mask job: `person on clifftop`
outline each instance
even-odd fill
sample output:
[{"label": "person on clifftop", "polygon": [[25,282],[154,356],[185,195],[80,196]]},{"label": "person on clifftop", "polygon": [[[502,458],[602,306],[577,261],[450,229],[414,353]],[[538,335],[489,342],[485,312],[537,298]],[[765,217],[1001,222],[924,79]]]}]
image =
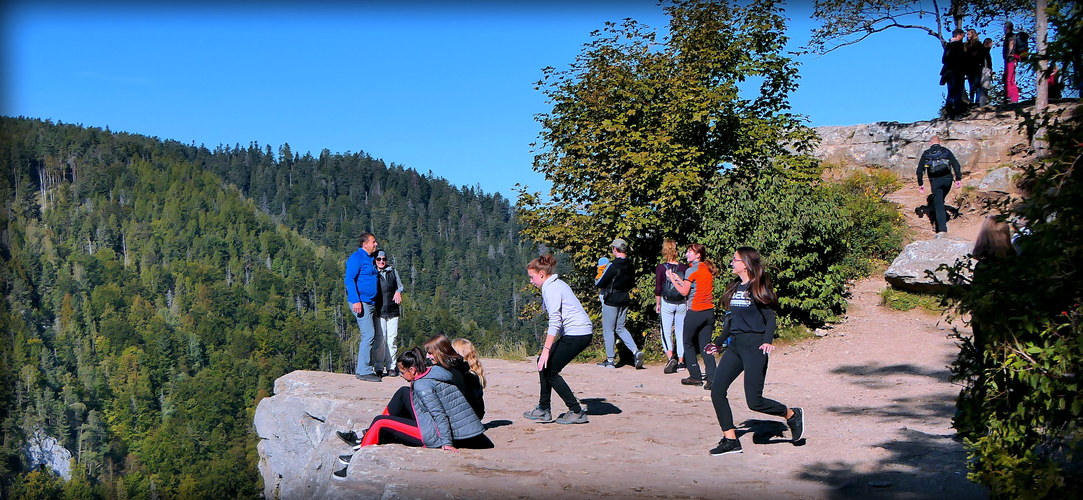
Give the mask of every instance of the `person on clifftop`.
[{"label": "person on clifftop", "polygon": [[[557,261],[550,253],[532,260],[526,267],[531,283],[540,289],[544,308],[548,316],[548,327],[543,347],[537,361],[540,383],[540,393],[537,407],[523,414],[525,418],[541,423],[578,424],[588,423],[587,412],[559,372],[589,345],[593,331],[589,317],[570,287],[555,274]],[[569,411],[560,415],[554,420],[551,411],[551,394],[554,390],[567,406]]]},{"label": "person on clifftop", "polygon": [[730,386],[743,371],[745,396],[750,410],[786,418],[792,441],[797,442],[804,437],[804,414],[801,408],[789,407],[762,396],[767,371],[769,354],[774,350],[773,340],[776,327],[776,313],[771,307],[778,302],[771,281],[762,263],[760,254],[752,247],[740,247],[734,253],[731,268],[736,278],[727,288],[723,296],[723,305],[730,313],[723,327],[720,339],[708,346],[707,351],[716,352],[723,338],[733,337],[715,372],[715,382],[710,395],[723,436],[716,447],[710,450],[711,455],[717,456],[742,452],[727,395]]},{"label": "person on clifftop", "polygon": [[945,200],[951,189],[953,179],[956,188],[961,187],[961,166],[952,152],[941,145],[941,140],[938,136],[934,136],[929,140],[930,147],[924,151],[919,159],[916,174],[920,192],[924,194],[923,176],[927,174],[931,188],[931,202],[936,224],[935,228],[937,240],[947,231],[947,215],[945,207]]}]

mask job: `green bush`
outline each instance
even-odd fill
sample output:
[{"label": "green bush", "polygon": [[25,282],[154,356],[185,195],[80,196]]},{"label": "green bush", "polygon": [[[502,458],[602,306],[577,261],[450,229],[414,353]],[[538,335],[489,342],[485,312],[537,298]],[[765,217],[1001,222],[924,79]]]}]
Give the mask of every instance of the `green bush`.
[{"label": "green bush", "polygon": [[[1021,182],[1033,195],[1004,214],[1028,221],[1027,231],[1019,236],[1020,256],[979,260],[969,284],[952,287],[948,295],[960,316],[970,315],[973,334],[957,333],[962,350],[952,367],[955,380],[963,383],[954,423],[970,452],[970,478],[989,487],[994,497],[1017,498],[1066,498],[1083,487],[1083,349],[1083,290],[1079,267],[1083,259],[1083,171],[1079,167],[1083,158],[1078,143],[1083,126],[1077,119],[1050,134],[1053,159],[1026,169]],[[967,274],[960,263],[952,280]]]},{"label": "green bush", "polygon": [[[878,260],[896,254],[901,246],[904,227],[895,207],[882,197],[897,186],[897,180],[888,175],[853,174],[840,184],[795,182],[777,175],[731,172],[707,195],[704,230],[695,241],[703,242],[720,265],[728,263],[734,250],[743,244],[757,248],[764,256],[780,297],[780,309],[788,321],[811,326],[837,321],[846,308],[846,281],[867,275]],[[727,273],[720,273],[718,286],[722,286],[732,278]]]}]

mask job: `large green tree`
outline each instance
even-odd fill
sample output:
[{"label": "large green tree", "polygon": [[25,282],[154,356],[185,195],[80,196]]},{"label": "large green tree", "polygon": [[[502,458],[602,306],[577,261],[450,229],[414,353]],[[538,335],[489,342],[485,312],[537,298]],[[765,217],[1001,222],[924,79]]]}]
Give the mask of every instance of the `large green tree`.
[{"label": "large green tree", "polygon": [[[545,175],[553,186],[547,197],[526,191],[520,193],[520,214],[529,237],[570,255],[578,268],[585,268],[607,249],[608,241],[617,236],[630,241],[634,255],[656,255],[665,236],[685,241],[702,226],[704,193],[721,172],[738,168],[773,169],[795,179],[812,179],[818,174],[816,162],[807,155],[813,136],[789,110],[788,96],[796,87],[797,67],[783,52],[786,41],[784,17],[778,2],[758,2],[744,7],[735,2],[690,0],[664,3],[670,21],[666,35],[630,19],[597,30],[573,64],[565,69],[547,68],[539,86],[552,105],[552,111],[539,116],[543,129],[534,168]],[[641,275],[650,274],[654,259],[638,259]]]}]

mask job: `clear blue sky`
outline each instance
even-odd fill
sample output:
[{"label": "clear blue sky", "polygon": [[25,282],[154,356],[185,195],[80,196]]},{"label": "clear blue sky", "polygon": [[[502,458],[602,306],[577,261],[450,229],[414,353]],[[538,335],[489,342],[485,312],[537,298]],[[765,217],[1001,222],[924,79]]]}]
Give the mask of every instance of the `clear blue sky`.
[{"label": "clear blue sky", "polygon": [[[531,170],[531,145],[540,129],[533,115],[549,110],[535,85],[544,66],[563,67],[571,63],[592,30],[627,17],[662,28],[667,19],[652,0],[529,1],[510,8],[503,2],[368,1],[279,1],[174,2],[155,7],[153,2],[74,2],[10,0],[3,5],[3,115],[49,119],[206,145],[259,143],[276,149],[285,142],[297,153],[363,151],[388,161],[511,197],[514,183],[523,183],[538,191],[548,188],[542,177]],[[812,126],[931,119],[938,111],[944,91],[938,84],[940,50],[936,41],[911,29],[881,35],[822,57],[802,56],[800,90],[792,97],[793,111],[807,116]],[[809,0],[790,0],[791,47],[803,45],[812,26]]]}]

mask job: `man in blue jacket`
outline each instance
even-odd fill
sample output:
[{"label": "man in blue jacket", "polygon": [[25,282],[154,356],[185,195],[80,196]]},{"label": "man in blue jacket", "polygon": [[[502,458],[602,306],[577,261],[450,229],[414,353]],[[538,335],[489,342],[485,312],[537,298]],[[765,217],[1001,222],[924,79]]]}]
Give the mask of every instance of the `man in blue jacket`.
[{"label": "man in blue jacket", "polygon": [[372,233],[366,232],[360,235],[359,240],[360,248],[346,260],[344,280],[348,301],[355,315],[360,331],[360,341],[355,372],[356,377],[361,381],[378,382],[382,380],[374,371],[372,364],[372,350],[375,337],[375,302],[377,291],[378,271],[372,259],[379,244]]}]

